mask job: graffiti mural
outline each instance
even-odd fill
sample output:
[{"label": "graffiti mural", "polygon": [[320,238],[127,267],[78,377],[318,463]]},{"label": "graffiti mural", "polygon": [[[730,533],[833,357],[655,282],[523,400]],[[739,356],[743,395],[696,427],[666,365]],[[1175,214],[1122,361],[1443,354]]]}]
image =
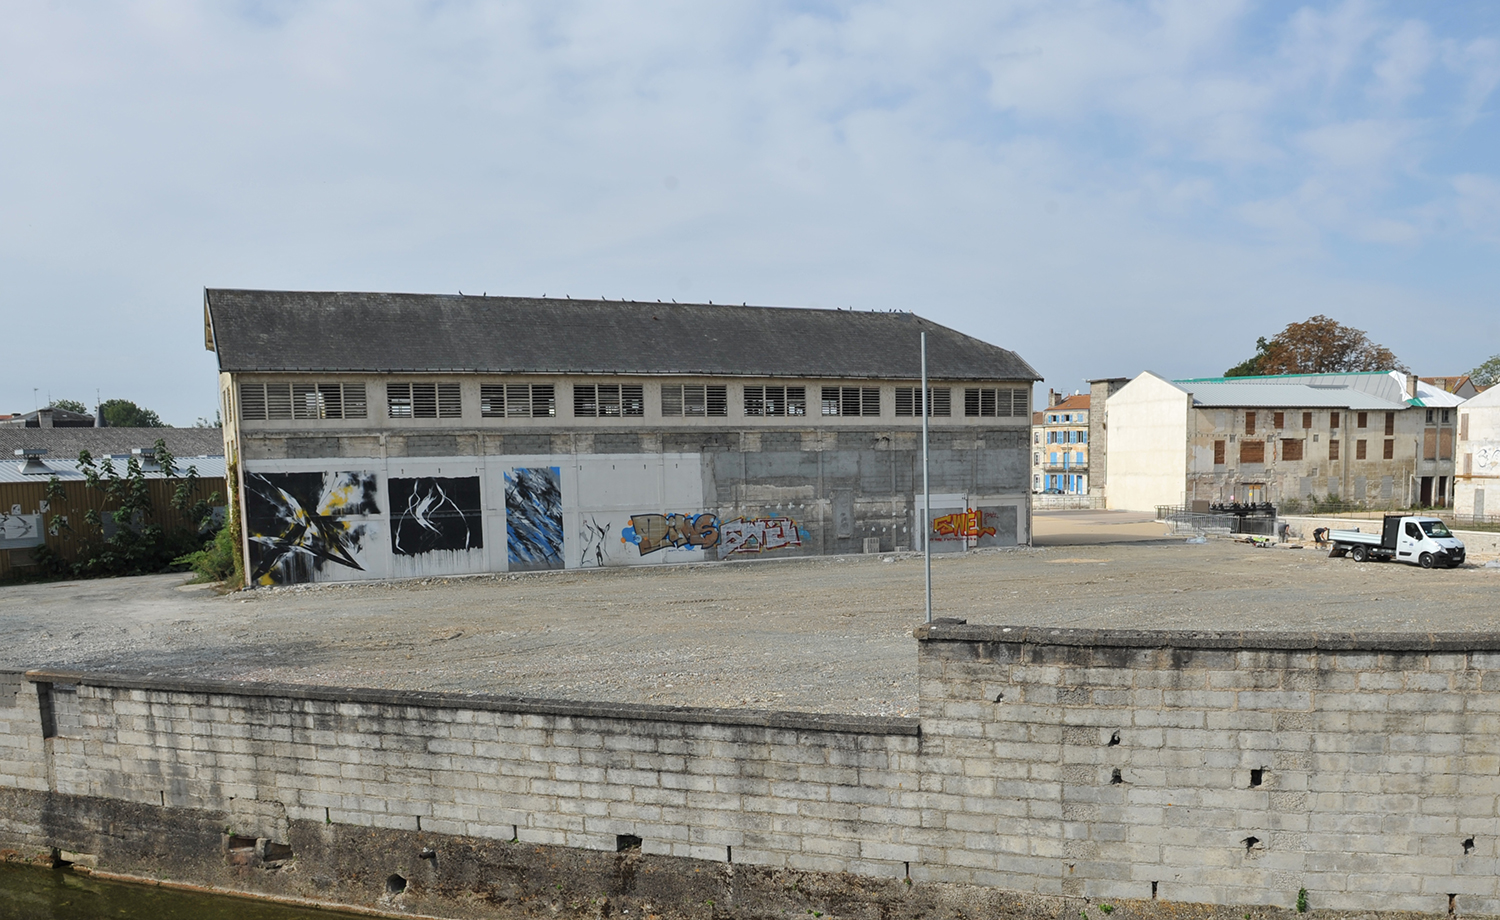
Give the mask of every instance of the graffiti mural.
[{"label": "graffiti mural", "polygon": [[559,467],[513,468],[504,475],[509,568],[522,570],[563,568],[564,535],[562,511],[561,472]]},{"label": "graffiti mural", "polygon": [[439,550],[461,551],[482,548],[482,512],[479,477],[449,477],[393,478],[389,480],[391,511],[391,551],[398,555],[412,556]]},{"label": "graffiti mural", "polygon": [[370,525],[344,519],[355,516],[379,514],[375,474],[366,472],[247,473],[245,508],[247,533],[251,560],[251,582],[263,585],[309,582],[330,563],[359,571],[365,570],[358,557],[370,533]]},{"label": "graffiti mural", "polygon": [[739,553],[757,553],[793,547],[800,547],[807,532],[799,527],[794,519],[783,517],[773,517],[748,520],[742,519],[726,522],[721,526],[721,557]]},{"label": "graffiti mural", "polygon": [[994,536],[996,531],[995,527],[987,525],[985,511],[971,509],[964,511],[933,517],[932,528],[935,541],[940,540],[975,539],[986,536]]},{"label": "graffiti mural", "polygon": [[10,549],[40,546],[44,543],[41,514],[26,515],[21,513],[21,506],[13,505],[9,514],[0,512],[0,549]]},{"label": "graffiti mural", "polygon": [[707,549],[718,545],[721,536],[716,514],[706,512],[698,514],[666,514],[648,513],[631,515],[630,526],[622,530],[621,541],[635,544],[642,556],[667,548],[686,549]]},{"label": "graffiti mural", "polygon": [[610,521],[600,525],[596,517],[591,516],[582,520],[580,528],[580,538],[583,544],[579,563],[580,567],[594,566],[603,567],[609,563],[608,548],[608,535],[613,525]]}]

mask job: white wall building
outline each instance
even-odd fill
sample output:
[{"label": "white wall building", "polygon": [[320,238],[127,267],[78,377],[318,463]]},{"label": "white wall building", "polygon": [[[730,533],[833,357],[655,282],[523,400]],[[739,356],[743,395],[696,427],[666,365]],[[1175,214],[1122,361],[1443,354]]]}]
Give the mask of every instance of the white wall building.
[{"label": "white wall building", "polygon": [[1458,515],[1475,517],[1500,516],[1500,386],[1488,388],[1459,406],[1458,467],[1453,509]]}]

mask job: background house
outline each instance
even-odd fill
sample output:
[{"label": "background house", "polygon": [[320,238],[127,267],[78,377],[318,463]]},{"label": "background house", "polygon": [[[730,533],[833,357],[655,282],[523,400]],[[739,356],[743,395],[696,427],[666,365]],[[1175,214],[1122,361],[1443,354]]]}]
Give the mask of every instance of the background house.
[{"label": "background house", "polygon": [[1490,387],[1462,404],[1458,410],[1458,466],[1453,510],[1460,516],[1483,519],[1500,515],[1500,387]]},{"label": "background house", "polygon": [[1169,380],[1148,372],[1132,380],[1107,401],[1109,485],[1107,507],[1138,510],[1197,502],[1273,502],[1332,495],[1368,507],[1443,505],[1451,502],[1458,398],[1411,375],[1395,372]]},{"label": "background house", "polygon": [[1034,370],[1018,355],[906,313],[460,296],[208,290],[205,296],[206,345],[218,355],[226,455],[238,466],[249,574],[262,583],[653,563],[751,556],[874,551],[919,546],[920,437],[919,333],[928,332],[935,550],[1029,541],[1028,438]]},{"label": "background house", "polygon": [[[143,463],[154,512],[148,521],[174,528],[194,525],[173,510],[170,500],[182,477],[166,477],[153,462],[153,447],[159,438],[173,454],[180,473],[193,466],[199,478],[196,497],[205,499],[214,492],[226,496],[222,435],[218,429],[176,428],[95,428],[87,427],[0,427],[0,579],[34,572],[36,548],[46,545],[64,562],[71,562],[90,540],[112,532],[103,495],[87,486],[77,458],[86,450],[99,465],[107,460],[122,475],[132,458]],[[84,525],[83,514],[91,508],[101,512],[108,523],[103,535]],[[72,525],[51,534],[48,522],[59,515]],[[56,478],[62,497],[48,495],[48,485]]]},{"label": "background house", "polygon": [[1033,449],[1039,456],[1041,491],[1048,492],[1056,490],[1066,495],[1085,495],[1089,493],[1089,418],[1090,396],[1082,394],[1072,395],[1049,393],[1049,407],[1041,413],[1038,442]]}]

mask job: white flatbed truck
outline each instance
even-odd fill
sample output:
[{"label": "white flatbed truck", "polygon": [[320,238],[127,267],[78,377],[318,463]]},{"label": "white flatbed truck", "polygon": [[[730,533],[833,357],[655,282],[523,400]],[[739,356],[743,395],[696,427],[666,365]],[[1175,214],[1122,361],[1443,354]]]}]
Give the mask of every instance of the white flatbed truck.
[{"label": "white flatbed truck", "polygon": [[1465,547],[1438,518],[1412,515],[1385,515],[1380,533],[1367,533],[1357,530],[1332,530],[1328,536],[1332,545],[1329,555],[1335,557],[1348,556],[1358,562],[1370,560],[1408,562],[1425,568],[1458,566],[1465,561]]}]

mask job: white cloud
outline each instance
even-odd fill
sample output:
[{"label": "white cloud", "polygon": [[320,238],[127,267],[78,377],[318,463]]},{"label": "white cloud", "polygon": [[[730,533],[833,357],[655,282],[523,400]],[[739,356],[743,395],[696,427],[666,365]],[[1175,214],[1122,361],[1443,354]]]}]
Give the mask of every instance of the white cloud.
[{"label": "white cloud", "polygon": [[[196,344],[199,289],[218,285],[575,294],[915,309],[1020,351],[1051,377],[1133,372],[1143,366],[1213,372],[1244,357],[1255,336],[1344,300],[1398,317],[1407,282],[1360,276],[1394,245],[1410,256],[1441,231],[1488,244],[1497,237],[1488,165],[1452,166],[1433,151],[1487,150],[1484,108],[1500,75],[1496,40],[1349,2],[1284,13],[1240,2],[920,4],[903,0],[818,6],[707,4],[318,2],[241,8],[172,2],[104,7],[62,4],[18,7],[0,34],[0,186],[10,220],[0,224],[1,295],[12,341],[46,342],[58,327],[76,331],[77,366],[60,367],[44,348],[27,348],[8,365],[21,392],[42,382],[75,399],[97,384],[184,422],[213,410],[210,358]],[[1178,331],[1206,315],[1235,320],[1187,355]],[[173,356],[157,373],[141,374],[140,354]]]}]

